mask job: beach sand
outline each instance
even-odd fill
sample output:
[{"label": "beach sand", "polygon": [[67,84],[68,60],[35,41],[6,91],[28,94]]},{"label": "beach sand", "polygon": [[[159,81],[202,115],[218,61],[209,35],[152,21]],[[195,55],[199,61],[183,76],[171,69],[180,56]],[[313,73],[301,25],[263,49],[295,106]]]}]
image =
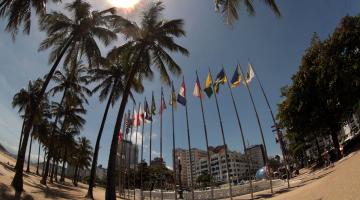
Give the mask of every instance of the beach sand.
[{"label": "beach sand", "polygon": [[[255,199],[288,200],[360,200],[360,152],[355,152],[336,163],[334,167],[327,168],[311,172],[308,170],[301,175],[291,180],[291,188],[289,189],[285,186],[279,187],[274,189],[274,194],[271,194],[269,190],[255,193]],[[32,173],[24,173],[24,192],[21,198],[26,200],[39,199],[84,199],[87,191],[87,185],[80,183],[78,187],[74,187],[68,178],[64,185],[55,183],[45,186],[40,184],[40,177]],[[13,168],[16,160],[0,152],[0,200],[12,200],[14,196],[14,191],[10,184],[14,175]],[[96,187],[94,190],[94,198],[99,200],[105,197],[105,188]],[[250,195],[235,197],[232,199],[241,200],[250,199]],[[36,170],[33,165],[30,171],[35,172]]]}]

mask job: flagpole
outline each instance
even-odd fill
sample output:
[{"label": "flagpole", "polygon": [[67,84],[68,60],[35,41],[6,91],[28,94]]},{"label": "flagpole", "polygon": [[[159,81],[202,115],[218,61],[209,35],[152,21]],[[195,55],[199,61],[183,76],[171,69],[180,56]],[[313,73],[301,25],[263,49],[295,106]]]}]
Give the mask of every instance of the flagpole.
[{"label": "flagpole", "polygon": [[[139,103],[138,110],[136,118],[136,125],[135,134],[134,151],[134,159],[136,156],[137,142],[138,130],[139,126],[138,124],[140,111],[141,105],[141,103]],[[133,184],[134,190],[133,192],[134,196],[134,200],[135,200],[136,192],[136,161],[134,164],[134,169]],[[138,161],[138,159],[135,160]]]},{"label": "flagpole", "polygon": [[[160,158],[162,163],[163,161],[163,151],[162,147],[163,141],[162,134],[163,136],[162,129],[162,114],[164,109],[163,106],[163,89],[161,86],[161,92],[160,109]],[[160,186],[161,200],[163,200],[163,174],[160,174]]]},{"label": "flagpole", "polygon": [[[215,100],[218,114],[221,129],[223,144],[225,148],[225,158],[227,174],[227,178],[229,186],[230,198],[231,200],[233,199],[232,194],[232,188],[230,176],[229,172],[228,155],[228,149],[227,147],[225,138],[224,133],[222,121],[220,112],[218,103],[216,91],[213,88]],[[212,78],[211,72],[209,67],[209,72]],[[213,82],[212,80],[211,82]]]},{"label": "flagpole", "polygon": [[125,127],[126,113],[123,118],[124,120],[122,133],[121,134],[123,135],[120,135],[120,143],[119,148],[120,146],[119,164],[119,196],[121,196],[122,190],[122,174],[121,176],[122,169],[123,153],[124,149],[122,148],[123,144],[124,135],[125,131]]},{"label": "flagpole", "polygon": [[[231,96],[232,100],[236,115],[238,124],[240,131],[240,133],[243,145],[244,151],[245,156],[248,163],[249,169],[249,180],[251,192],[251,199],[253,199],[253,188],[251,176],[251,168],[249,158],[249,156],[246,150],[246,147],[244,134],[241,123],[237,108],[233,94],[232,89],[231,89],[229,81],[227,81],[227,83]],[[224,71],[224,68],[223,69]]]},{"label": "flagpole", "polygon": [[128,132],[127,133],[128,127],[127,129],[125,122],[126,124],[126,122],[130,116],[128,114],[124,115],[126,116],[124,123],[126,128],[124,134],[124,141],[122,143],[123,154],[124,156],[123,169],[124,173],[123,174],[123,193],[124,199],[126,198],[125,189],[125,184],[127,172],[127,151],[126,144]]},{"label": "flagpole", "polygon": [[288,167],[288,161],[286,155],[286,150],[284,145],[283,136],[279,129],[278,125],[276,121],[272,110],[268,99],[262,84],[258,75],[255,71],[254,67],[252,66],[255,76],[256,79],[258,83],[259,84],[262,91],[262,93],[265,99],[269,110],[272,118],[273,123],[276,129],[279,140],[280,146],[282,152],[283,158],[285,162],[287,175],[287,183],[289,189],[290,187],[289,179],[290,177]]},{"label": "flagpole", "polygon": [[[149,156],[149,167],[151,167],[152,151],[152,130],[153,120],[152,105],[156,104],[155,103],[153,98],[152,99],[152,101],[150,110],[152,119],[151,118],[150,129],[150,139]],[[150,200],[152,199],[152,180],[150,175],[149,177],[149,184],[150,182],[149,194]],[[153,97],[154,93],[152,90],[152,97]]]},{"label": "flagpole", "polygon": [[[247,82],[244,78],[243,73],[243,71],[240,65],[238,65],[240,70],[241,70],[241,74],[242,78],[243,79],[250,97],[254,111],[255,112],[258,125],[261,134],[262,142],[264,147],[265,159],[266,170],[269,171],[268,158],[267,150],[265,141],[263,131],[260,120],[255,104],[253,98],[251,91]],[[272,181],[272,177],[270,173],[269,176],[269,177],[271,193],[273,193]]]},{"label": "flagpole", "polygon": [[177,200],[177,195],[176,178],[176,169],[175,146],[175,135],[174,118],[174,103],[177,103],[175,102],[174,101],[174,96],[175,94],[174,89],[173,82],[171,82],[172,89],[171,94],[171,100],[169,100],[173,103],[171,104],[172,116],[172,135],[173,139],[172,143],[173,149],[172,148],[173,158],[173,169],[174,175],[173,173],[174,179],[174,196],[175,200]]},{"label": "flagpole", "polygon": [[[209,149],[208,138],[207,128],[206,125],[204,113],[203,102],[201,91],[200,89],[200,99],[199,97],[200,102],[202,115],[203,123],[204,132],[206,144],[207,154],[208,167],[208,171],[210,176],[210,181],[211,195],[211,199],[214,199],[213,182],[212,172],[211,167],[211,162]],[[198,73],[196,69],[196,74],[197,82],[196,84],[200,83],[199,82]],[[200,88],[200,85],[199,86]]]},{"label": "flagpole", "polygon": [[[186,117],[187,131],[188,147],[190,163],[190,172],[191,188],[192,196],[192,200],[194,200],[194,188],[193,175],[192,162],[191,145],[190,132],[188,118],[188,112],[186,98],[186,91],[184,95],[185,99],[185,107]],[[183,83],[184,81],[184,75],[183,77]]]},{"label": "flagpole", "polygon": [[[140,165],[141,163],[140,172],[141,188],[141,200],[145,199],[144,198],[143,193],[143,166],[144,168],[143,163],[143,150],[144,134],[145,117],[145,112],[147,112],[144,107],[142,123],[142,129],[141,136],[142,134],[141,149],[141,154]],[[144,106],[146,101],[146,96],[144,100]]]},{"label": "flagpole", "polygon": [[[127,178],[128,182],[127,180],[128,188],[128,199],[130,199],[130,173],[131,165],[130,167],[131,163],[130,165],[131,159],[131,149],[132,145],[131,140],[133,132],[132,133],[133,129],[133,119],[131,123],[130,134],[130,135],[128,139],[129,139],[129,147],[130,145],[129,151],[129,155],[128,170]],[[134,103],[133,110],[133,112],[131,116],[130,117],[132,116],[133,118],[134,115],[136,103]]]}]

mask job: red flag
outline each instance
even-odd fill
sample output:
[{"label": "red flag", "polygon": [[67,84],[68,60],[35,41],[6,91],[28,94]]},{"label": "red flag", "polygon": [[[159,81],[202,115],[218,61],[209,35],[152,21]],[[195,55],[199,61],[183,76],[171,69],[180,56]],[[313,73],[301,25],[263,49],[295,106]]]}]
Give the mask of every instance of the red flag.
[{"label": "red flag", "polygon": [[123,134],[121,130],[120,129],[118,136],[118,143],[121,143],[123,139]]}]

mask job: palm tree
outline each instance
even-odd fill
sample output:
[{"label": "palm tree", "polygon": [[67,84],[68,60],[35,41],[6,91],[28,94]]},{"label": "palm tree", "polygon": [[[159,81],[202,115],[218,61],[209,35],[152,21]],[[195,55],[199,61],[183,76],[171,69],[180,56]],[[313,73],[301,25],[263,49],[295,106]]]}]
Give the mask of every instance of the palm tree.
[{"label": "palm tree", "polygon": [[[52,136],[55,132],[56,127],[59,119],[63,118],[62,128],[60,128],[60,135],[65,133],[67,129],[71,128],[71,125],[76,126],[74,127],[77,131],[82,125],[76,124],[83,122],[81,117],[77,115],[78,113],[83,114],[85,111],[82,106],[83,102],[87,103],[87,96],[91,96],[91,92],[85,85],[89,83],[90,77],[86,74],[87,70],[84,65],[79,62],[77,63],[71,63],[72,65],[66,68],[64,74],[60,71],[56,71],[53,77],[53,79],[57,84],[48,92],[54,95],[59,92],[63,92],[63,96],[60,103],[53,103],[53,112],[55,115],[55,120],[53,123],[53,127]],[[42,184],[46,184],[46,180],[48,175],[49,160],[52,155],[54,148],[53,150],[51,143],[55,140],[50,139],[49,157],[46,165],[45,172],[41,181]],[[63,169],[61,179],[62,182],[64,179],[64,167],[65,163],[63,163]],[[66,158],[66,151],[64,154]],[[64,100],[66,102],[63,104]]]},{"label": "palm tree", "polygon": [[[53,65],[46,77],[41,89],[36,96],[41,99],[44,95],[47,87],[55,71],[63,56],[67,53],[65,63],[69,62],[71,58],[78,60],[83,54],[87,59],[90,65],[90,66],[97,65],[100,57],[100,52],[96,38],[105,45],[116,39],[116,34],[111,30],[115,25],[120,26],[123,20],[122,17],[115,15],[115,9],[109,9],[101,11],[91,11],[91,4],[79,0],[75,0],[72,4],[67,4],[66,9],[73,14],[74,19],[68,18],[65,14],[54,12],[45,15],[40,22],[40,29],[45,30],[48,36],[41,44],[39,50],[44,50],[53,47],[54,49],[50,55],[50,61],[54,61]],[[16,172],[12,184],[15,189],[17,196],[21,195],[23,188],[23,176],[22,171],[26,149],[26,145],[23,145],[20,151],[16,164]],[[30,109],[28,120],[29,126],[24,128],[24,142],[27,142],[29,138],[29,134],[33,123],[34,117],[37,112],[36,107]],[[30,1],[16,0],[16,2],[28,2]]]},{"label": "palm tree", "polygon": [[[108,98],[107,102],[103,116],[96,142],[91,168],[88,191],[86,197],[93,199],[93,190],[96,171],[98,154],[100,146],[100,142],[102,135],[103,130],[107,117],[110,105],[114,106],[115,102],[119,99],[122,94],[124,88],[124,84],[126,76],[126,71],[123,70],[129,69],[127,56],[123,55],[120,60],[114,63],[107,63],[101,68],[90,70],[90,73],[93,77],[92,81],[97,82],[102,81],[93,89],[92,93],[100,91],[99,99],[101,103]],[[131,87],[137,92],[142,92],[144,89],[142,85],[140,80],[136,79]]]},{"label": "palm tree", "polygon": [[[224,18],[225,23],[228,25],[233,25],[234,22],[239,19],[239,13],[240,5],[242,2],[245,6],[247,11],[250,15],[255,15],[254,1],[250,0],[215,0],[214,2],[216,10],[222,14]],[[271,9],[275,14],[276,16],[280,17],[281,13],[275,2],[275,0],[260,0],[264,3],[271,8]]]},{"label": "palm tree", "polygon": [[[48,133],[39,132],[39,127],[50,117],[51,117],[49,110],[49,105],[48,98],[43,98],[39,105],[38,106],[39,110],[37,114],[36,115],[33,125],[32,133],[31,134],[30,145],[28,155],[27,167],[26,172],[30,172],[30,158],[32,147],[32,143],[33,139],[40,139],[38,138],[42,136],[39,134],[46,134]],[[42,85],[39,85],[39,89],[40,87]]]},{"label": "palm tree", "polygon": [[[36,14],[42,16],[46,13],[46,5],[49,0],[0,0],[0,17],[7,18],[8,20],[6,28],[6,31],[11,32],[14,40],[18,32],[21,25],[23,25],[23,32],[29,35],[31,26],[31,19],[32,11],[35,10]],[[61,0],[52,0],[52,2],[61,2]]]},{"label": "palm tree", "polygon": [[116,198],[115,189],[116,180],[115,179],[115,165],[117,146],[117,135],[120,129],[122,119],[130,92],[130,88],[135,76],[140,73],[144,72],[153,72],[151,67],[155,67],[160,73],[162,81],[170,85],[170,78],[168,73],[168,69],[172,74],[178,75],[181,73],[181,69],[167,52],[167,50],[173,52],[179,52],[185,55],[189,54],[185,48],[175,43],[174,37],[180,37],[185,36],[185,32],[183,29],[183,22],[181,19],[171,20],[167,20],[161,19],[161,13],[164,8],[161,2],[154,3],[148,11],[144,12],[141,22],[141,26],[129,22],[126,26],[126,28],[121,30],[129,41],[124,45],[114,49],[109,54],[110,58],[116,58],[119,52],[122,52],[128,50],[132,53],[129,72],[126,81],[122,99],[116,121],[112,138],[108,163],[106,198],[108,200],[113,200]]},{"label": "palm tree", "polygon": [[77,186],[78,178],[80,170],[83,170],[84,168],[88,169],[90,167],[92,158],[91,156],[92,154],[92,149],[90,141],[85,137],[80,137],[82,138],[78,138],[77,146],[76,151],[74,156],[75,158],[73,164],[75,167],[75,171],[73,179],[73,183],[76,187]]}]

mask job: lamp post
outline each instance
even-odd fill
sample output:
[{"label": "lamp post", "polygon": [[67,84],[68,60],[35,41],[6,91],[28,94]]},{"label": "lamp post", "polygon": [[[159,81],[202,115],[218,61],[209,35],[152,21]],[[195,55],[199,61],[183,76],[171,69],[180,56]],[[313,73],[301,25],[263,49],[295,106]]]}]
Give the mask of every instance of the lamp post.
[{"label": "lamp post", "polygon": [[178,172],[179,188],[178,192],[179,194],[179,199],[184,199],[183,196],[183,192],[181,178],[181,170],[182,170],[180,161],[180,157],[178,157],[178,168],[179,172]]}]

